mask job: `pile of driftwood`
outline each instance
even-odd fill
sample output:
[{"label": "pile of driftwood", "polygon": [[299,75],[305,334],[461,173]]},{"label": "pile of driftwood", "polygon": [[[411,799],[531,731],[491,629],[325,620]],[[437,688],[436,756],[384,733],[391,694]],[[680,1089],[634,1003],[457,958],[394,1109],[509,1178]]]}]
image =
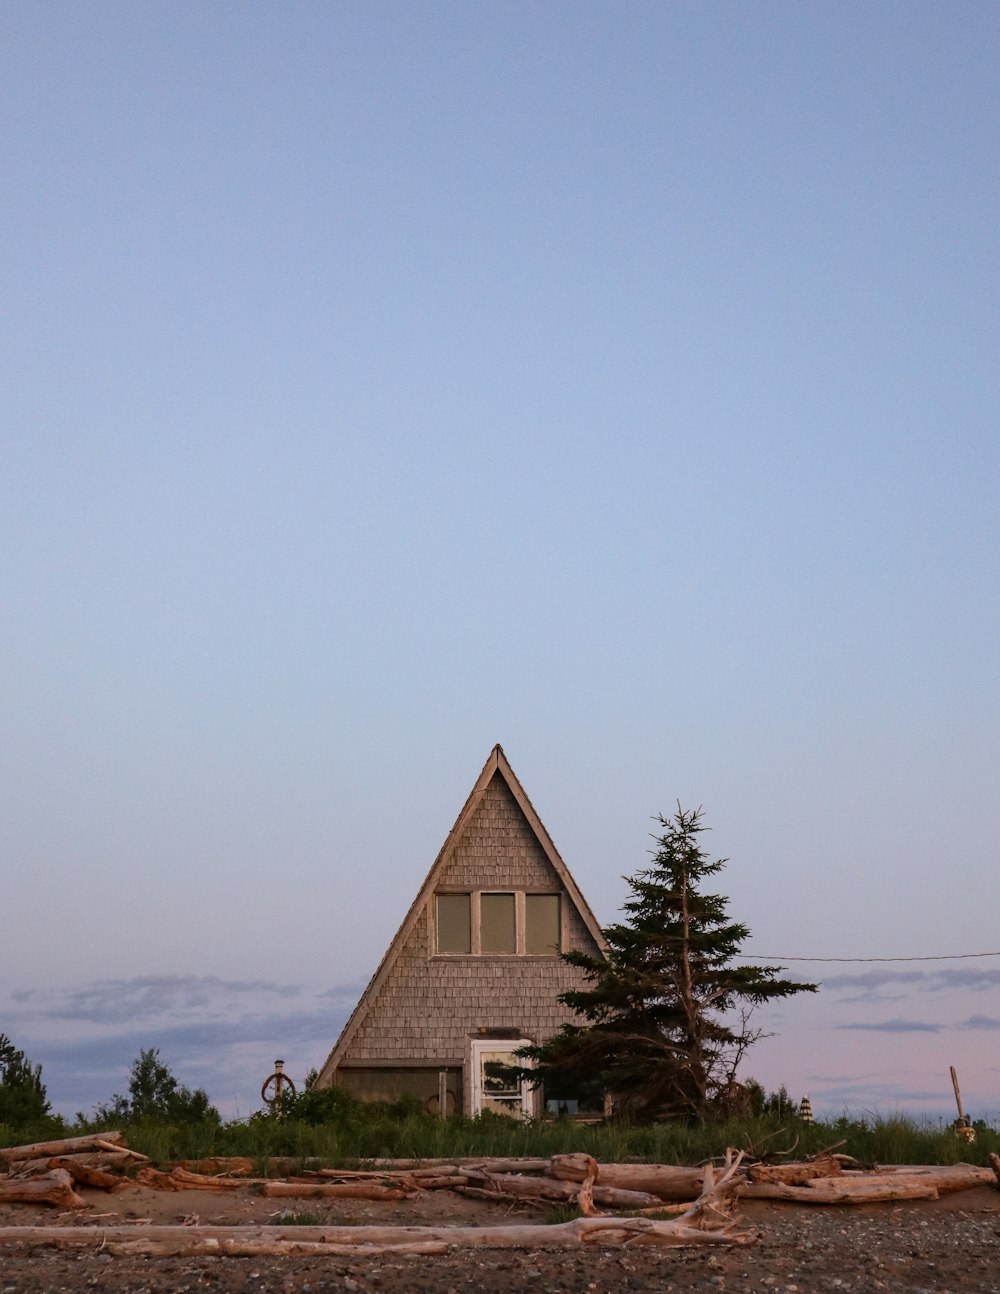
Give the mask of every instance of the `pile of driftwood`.
[{"label": "pile of driftwood", "polygon": [[101,1244],[121,1254],[215,1254],[408,1252],[437,1253],[451,1247],[555,1248],[570,1245],[635,1243],[673,1246],[710,1243],[749,1244],[758,1238],[732,1216],[738,1199],[760,1199],[822,1205],[934,1199],[941,1193],[1000,1183],[1000,1159],[991,1155],[992,1169],[968,1165],[864,1168],[847,1156],[828,1153],[800,1162],[779,1164],[747,1160],[743,1153],[728,1152],[722,1164],[689,1168],[658,1164],[599,1164],[587,1154],[565,1154],[543,1159],[378,1160],[364,1170],[317,1169],[278,1179],[254,1177],[252,1160],[231,1158],[184,1162],[162,1172],[127,1146],[120,1132],[0,1150],[0,1166],[8,1170],[0,1180],[0,1202],[46,1203],[65,1210],[88,1207],[74,1187],[115,1191],[133,1182],[155,1190],[232,1192],[253,1189],[271,1199],[358,1199],[396,1202],[431,1190],[502,1202],[510,1207],[563,1205],[577,1208],[582,1216],[557,1225],[517,1224],[494,1226],[275,1226],[233,1227],[93,1226],[0,1228],[0,1243]]},{"label": "pile of driftwood", "polygon": [[[577,1204],[586,1212],[579,1198],[583,1186],[590,1183],[586,1203],[605,1209],[626,1209],[630,1211],[681,1212],[713,1182],[712,1165],[697,1168],[631,1163],[598,1164],[586,1154],[566,1154],[544,1159],[433,1161],[377,1161],[372,1169],[350,1173],[326,1168],[313,1175],[331,1183],[305,1182],[273,1183],[267,1194],[332,1197],[351,1187],[379,1183],[385,1188],[406,1191],[449,1188],[464,1195],[493,1200]],[[828,1154],[803,1162],[779,1164],[745,1162],[742,1155],[728,1178],[730,1196],[829,1205],[889,1200],[934,1199],[940,1194],[995,1183],[1000,1179],[1000,1159],[994,1169],[965,1164],[945,1167],[915,1166],[864,1168],[849,1156]]]},{"label": "pile of driftwood", "polygon": [[0,1177],[0,1203],[24,1203],[47,1204],[66,1209],[86,1207],[86,1201],[75,1191],[75,1186],[104,1190],[116,1190],[129,1183],[124,1171],[149,1162],[146,1157],[128,1148],[120,1131],[0,1149],[0,1169],[6,1170],[6,1177]]}]

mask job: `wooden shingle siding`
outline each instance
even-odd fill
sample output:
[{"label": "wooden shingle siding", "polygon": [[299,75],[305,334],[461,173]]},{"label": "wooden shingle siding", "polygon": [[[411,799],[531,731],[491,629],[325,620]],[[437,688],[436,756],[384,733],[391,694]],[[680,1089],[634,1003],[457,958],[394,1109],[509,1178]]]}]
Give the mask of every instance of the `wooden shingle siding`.
[{"label": "wooden shingle siding", "polygon": [[[599,927],[499,747],[495,747],[455,826],[379,968],[319,1076],[321,1086],[337,1081],[337,1068],[366,1070],[426,1065],[463,1066],[470,1038],[491,1030],[505,1030],[538,1041],[556,1032],[573,1014],[557,1001],[559,994],[583,984],[581,973],[554,955],[435,954],[433,919],[436,892],[558,893],[562,896],[564,945],[600,956],[604,947]],[[523,921],[524,901],[518,898],[519,920]]]}]

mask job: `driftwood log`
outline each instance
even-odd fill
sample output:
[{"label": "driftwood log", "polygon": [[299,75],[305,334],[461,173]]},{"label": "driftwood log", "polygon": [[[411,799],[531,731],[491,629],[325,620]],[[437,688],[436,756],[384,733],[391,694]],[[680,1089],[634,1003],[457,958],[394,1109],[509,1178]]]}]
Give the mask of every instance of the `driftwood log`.
[{"label": "driftwood log", "polygon": [[743,1245],[754,1243],[758,1235],[731,1227],[704,1228],[681,1219],[663,1222],[642,1218],[584,1218],[551,1226],[528,1224],[478,1227],[460,1226],[420,1227],[364,1226],[317,1227],[308,1226],[226,1227],[195,1226],[33,1227],[0,1227],[0,1245],[105,1249],[113,1253],[195,1255],[321,1253],[443,1252],[454,1248],[547,1249],[573,1248],[590,1244],[615,1245],[625,1243],[671,1247],[725,1243]]},{"label": "driftwood log", "polygon": [[657,1205],[658,1197],[649,1193],[593,1185],[594,1178],[587,1178],[579,1185],[573,1182],[553,1180],[543,1177],[488,1173],[467,1169],[462,1176],[466,1187],[494,1192],[500,1196],[513,1196],[519,1199],[567,1203],[578,1202],[583,1187],[588,1186],[594,1203],[612,1208],[639,1209]]},{"label": "driftwood log", "polygon": [[740,1245],[755,1243],[757,1234],[743,1229],[725,1212],[726,1194],[739,1167],[738,1156],[716,1182],[711,1171],[704,1193],[677,1219],[664,1221],[641,1217],[585,1217],[554,1226],[524,1225],[401,1227],[382,1226],[306,1227],[144,1227],[140,1236],[134,1227],[0,1227],[0,1244],[53,1244],[62,1247],[100,1246],[114,1253],[161,1255],[165,1253],[191,1255],[322,1253],[440,1252],[452,1248],[557,1249],[589,1245],[637,1244],[670,1247],[724,1243]]},{"label": "driftwood log", "polygon": [[197,1160],[183,1160],[176,1166],[185,1170],[205,1175],[248,1176],[254,1172],[254,1163],[250,1158],[233,1156],[227,1157],[220,1156]]},{"label": "driftwood log", "polygon": [[[920,1165],[881,1166],[875,1170],[875,1175],[890,1181],[913,1180],[928,1184],[933,1184],[940,1193],[948,1193],[992,1184],[992,1169],[963,1163],[949,1166]],[[848,1174],[847,1180],[871,1180],[872,1175]]]},{"label": "driftwood log", "polygon": [[785,1201],[815,1206],[822,1205],[858,1204],[890,1200],[938,1199],[938,1191],[932,1186],[913,1181],[892,1182],[884,1179],[873,1178],[867,1181],[854,1183],[850,1185],[834,1184],[827,1185],[815,1183],[800,1186],[777,1183],[748,1184],[739,1188],[739,1198],[744,1199],[761,1199]]},{"label": "driftwood log", "polygon": [[47,1204],[64,1209],[74,1209],[86,1207],[86,1201],[74,1191],[72,1178],[65,1169],[56,1168],[46,1174],[32,1177],[0,1180],[0,1203],[20,1203]]},{"label": "driftwood log", "polygon": [[[76,1153],[80,1151],[103,1150],[111,1150],[121,1153],[126,1151],[124,1135],[118,1131],[11,1147],[0,1149],[0,1163],[12,1164],[21,1160],[29,1160]],[[139,1159],[146,1158],[134,1152],[126,1152],[132,1157]]]},{"label": "driftwood log", "polygon": [[241,1179],[231,1179],[207,1176],[176,1167],[168,1173],[144,1166],[136,1173],[136,1181],[152,1189],[172,1191],[193,1190],[202,1190],[222,1192],[245,1187],[247,1183]]},{"label": "driftwood log", "polygon": [[123,1170],[135,1166],[137,1162],[129,1152],[99,1150],[92,1152],[81,1152],[12,1161],[9,1165],[10,1175],[26,1176],[47,1172],[54,1167],[64,1167],[72,1171],[71,1164],[86,1168],[115,1169]]},{"label": "driftwood log", "polygon": [[[703,1169],[647,1164],[597,1164],[596,1185],[628,1191],[643,1192],[662,1200],[675,1201],[691,1201],[698,1197],[703,1189],[705,1174]],[[588,1178],[591,1157],[584,1154],[557,1155],[549,1161],[548,1174],[558,1180],[582,1183]]]},{"label": "driftwood log", "polygon": [[971,1165],[956,1165],[948,1167],[898,1167],[880,1169],[872,1173],[846,1172],[828,1177],[807,1180],[802,1185],[771,1181],[758,1181],[751,1169],[751,1183],[738,1188],[742,1198],[787,1200],[810,1205],[864,1203],[882,1200],[936,1199],[941,1194],[992,1184],[992,1170]]},{"label": "driftwood log", "polygon": [[80,1162],[76,1156],[65,1156],[51,1158],[48,1162],[51,1169],[63,1169],[68,1172],[74,1184],[83,1187],[108,1191],[115,1191],[127,1186],[129,1180],[118,1174],[109,1172],[105,1169]]},{"label": "driftwood log", "polygon": [[435,1168],[477,1167],[499,1172],[546,1173],[551,1160],[547,1158],[525,1157],[496,1158],[480,1156],[443,1158],[407,1159],[377,1158],[370,1161],[372,1169],[367,1171],[401,1170],[408,1171]]},{"label": "driftwood log", "polygon": [[804,1163],[770,1164],[754,1164],[748,1169],[751,1183],[781,1183],[789,1185],[801,1185],[813,1179],[827,1178],[842,1175],[843,1167],[839,1159],[827,1157]]},{"label": "driftwood log", "polygon": [[387,1186],[372,1182],[331,1183],[327,1182],[288,1182],[268,1181],[263,1184],[263,1196],[270,1198],[341,1198],[386,1201],[398,1201],[409,1197],[414,1193],[399,1186]]},{"label": "driftwood log", "polygon": [[[307,1180],[247,1180],[254,1163],[247,1157],[224,1157],[182,1162],[167,1172],[154,1169],[145,1157],[128,1148],[120,1131],[1,1149],[0,1200],[78,1209],[86,1204],[72,1187],[115,1190],[128,1183],[123,1170],[138,1168],[136,1181],[157,1190],[227,1192],[255,1185],[269,1198],[403,1200],[421,1191],[449,1189],[470,1196],[525,1206],[553,1203],[577,1204],[586,1221],[610,1222],[602,1210],[625,1209],[637,1214],[678,1214],[668,1225],[676,1238],[695,1216],[703,1229],[710,1213],[713,1236],[719,1229],[716,1212],[729,1196],[786,1201],[815,1206],[936,1198],[941,1193],[1000,1183],[1000,1157],[991,1154],[989,1169],[966,1164],[947,1166],[882,1166],[867,1172],[847,1156],[826,1152],[816,1160],[777,1165],[756,1163],[744,1168],[729,1152],[720,1178],[711,1164],[696,1168],[651,1164],[599,1164],[586,1153],[559,1155],[546,1159],[465,1157],[428,1160],[378,1160],[368,1169],[318,1169],[304,1174]],[[238,1239],[248,1253],[269,1252],[258,1246],[278,1243],[271,1236],[247,1235],[240,1239],[231,1227],[222,1238],[202,1235],[205,1245],[226,1243],[216,1252],[229,1252]],[[368,1236],[345,1238],[344,1228],[312,1238],[296,1227],[295,1243],[329,1246],[369,1246]],[[458,1243],[456,1229],[448,1228],[449,1239],[404,1236],[383,1243],[424,1246]],[[606,1242],[611,1234],[602,1226],[591,1236],[584,1227],[572,1243]],[[141,1243],[133,1236],[121,1244],[145,1243],[150,1233],[144,1230]],[[619,1226],[630,1226],[635,1219],[621,1219]],[[550,1226],[544,1232],[557,1241]]]}]

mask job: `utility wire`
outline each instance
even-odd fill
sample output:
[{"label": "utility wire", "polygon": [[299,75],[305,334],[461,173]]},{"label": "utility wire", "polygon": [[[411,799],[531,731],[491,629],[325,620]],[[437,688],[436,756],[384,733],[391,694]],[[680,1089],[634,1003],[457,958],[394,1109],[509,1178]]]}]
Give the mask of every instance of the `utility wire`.
[{"label": "utility wire", "polygon": [[740,959],[749,960],[784,962],[860,963],[919,962],[1000,957],[1000,952],[984,952],[979,953],[926,956],[896,957],[788,957],[784,956],[737,954]]}]

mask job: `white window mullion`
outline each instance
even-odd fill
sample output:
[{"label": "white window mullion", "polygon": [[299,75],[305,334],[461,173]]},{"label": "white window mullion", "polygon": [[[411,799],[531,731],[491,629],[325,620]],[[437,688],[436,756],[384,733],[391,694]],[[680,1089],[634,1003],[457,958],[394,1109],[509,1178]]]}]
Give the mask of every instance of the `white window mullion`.
[{"label": "white window mullion", "polygon": [[519,890],[515,895],[515,946],[517,955],[524,956],[526,948],[526,920],[525,916],[526,906],[525,893]]}]

